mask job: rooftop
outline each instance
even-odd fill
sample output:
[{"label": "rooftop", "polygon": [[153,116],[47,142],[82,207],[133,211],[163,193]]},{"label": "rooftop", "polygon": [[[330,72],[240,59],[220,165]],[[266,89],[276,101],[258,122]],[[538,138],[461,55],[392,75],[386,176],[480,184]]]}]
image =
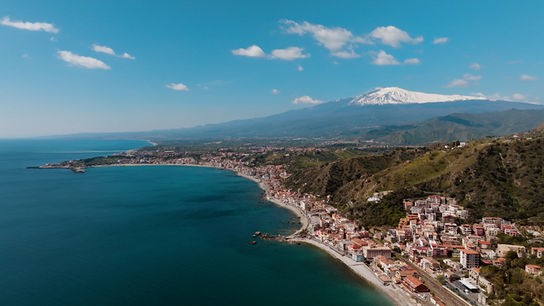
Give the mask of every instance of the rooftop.
[{"label": "rooftop", "polygon": [[467,249],[463,249],[460,251],[468,255],[479,255],[479,252],[473,250]]}]

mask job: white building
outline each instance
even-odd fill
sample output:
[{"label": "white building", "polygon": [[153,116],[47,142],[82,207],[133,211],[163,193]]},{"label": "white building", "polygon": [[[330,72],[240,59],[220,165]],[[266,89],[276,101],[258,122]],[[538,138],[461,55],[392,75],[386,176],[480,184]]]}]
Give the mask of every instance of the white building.
[{"label": "white building", "polygon": [[472,268],[479,267],[479,261],[480,259],[479,252],[472,250],[466,249],[462,249],[460,252],[460,262],[463,266],[464,268],[468,269]]}]

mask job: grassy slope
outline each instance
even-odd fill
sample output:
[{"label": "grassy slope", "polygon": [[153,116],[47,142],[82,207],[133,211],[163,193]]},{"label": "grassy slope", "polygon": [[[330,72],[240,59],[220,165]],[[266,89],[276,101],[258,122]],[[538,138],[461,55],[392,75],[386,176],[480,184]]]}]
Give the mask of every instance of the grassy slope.
[{"label": "grassy slope", "polygon": [[[544,137],[542,132],[536,131],[522,139],[514,139],[510,138],[476,141],[463,148],[449,149],[437,149],[430,151],[411,149],[400,149],[382,156],[376,155],[344,159],[296,171],[286,184],[321,196],[330,195],[338,206],[367,225],[395,224],[402,213],[401,198],[420,196],[429,193],[444,193],[457,198],[461,204],[469,208],[474,219],[485,215],[494,215],[512,219],[519,219],[533,222],[544,223]],[[376,191],[394,191],[379,204],[369,204],[365,200]]]}]

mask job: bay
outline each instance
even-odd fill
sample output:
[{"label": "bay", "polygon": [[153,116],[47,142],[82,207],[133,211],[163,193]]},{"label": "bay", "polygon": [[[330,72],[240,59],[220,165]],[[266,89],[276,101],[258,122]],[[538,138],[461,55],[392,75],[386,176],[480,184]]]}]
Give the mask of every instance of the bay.
[{"label": "bay", "polygon": [[69,171],[28,169],[24,167],[51,162],[101,155],[147,145],[143,142],[125,141],[3,140],[0,144],[0,290],[0,300],[6,305],[335,305],[387,305],[388,301],[328,255],[312,247],[259,240],[256,245],[249,244],[255,231],[288,234],[297,229],[295,215],[262,199],[262,192],[256,184],[227,171],[205,168],[166,166],[132,167],[106,167],[89,169],[86,174],[75,174]]}]

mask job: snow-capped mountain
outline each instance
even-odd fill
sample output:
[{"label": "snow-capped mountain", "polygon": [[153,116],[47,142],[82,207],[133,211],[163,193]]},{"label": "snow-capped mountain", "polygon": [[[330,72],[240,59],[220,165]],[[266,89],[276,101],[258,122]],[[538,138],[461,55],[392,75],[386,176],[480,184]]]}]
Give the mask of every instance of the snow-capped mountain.
[{"label": "snow-capped mountain", "polygon": [[[203,139],[262,138],[339,138],[380,139],[402,131],[418,129],[428,136],[439,137],[434,139],[416,137],[404,143],[413,143],[420,141],[433,141],[444,138],[441,133],[450,133],[454,139],[466,139],[477,128],[479,135],[496,135],[512,133],[529,129],[544,122],[544,106],[518,102],[498,101],[477,97],[457,95],[445,95],[416,92],[394,87],[380,88],[360,96],[322,103],[317,105],[259,118],[239,120],[184,129],[148,132],[139,134],[142,139]],[[505,111],[509,113],[500,115],[490,114]],[[437,131],[438,135],[433,135],[431,131]],[[497,122],[491,122],[497,115]],[[533,113],[532,110],[541,110]]]},{"label": "snow-capped mountain", "polygon": [[446,102],[473,100],[485,100],[486,98],[472,96],[454,95],[448,95],[434,94],[411,91],[396,87],[387,87],[383,88],[378,88],[368,93],[354,97],[349,103],[352,105],[372,105],[395,104],[414,104],[423,103]]}]

